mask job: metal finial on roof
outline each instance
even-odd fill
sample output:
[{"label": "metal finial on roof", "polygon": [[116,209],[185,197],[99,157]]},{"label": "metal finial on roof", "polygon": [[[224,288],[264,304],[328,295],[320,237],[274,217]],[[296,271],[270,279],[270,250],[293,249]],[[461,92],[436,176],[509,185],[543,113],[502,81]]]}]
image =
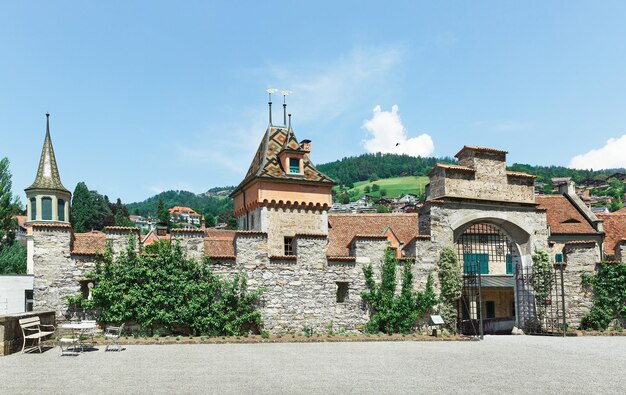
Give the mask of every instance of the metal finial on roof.
[{"label": "metal finial on roof", "polygon": [[283,95],[283,124],[285,125],[287,124],[286,113],[286,106],[287,108],[286,101],[286,96],[288,96],[291,92],[292,91],[285,90],[281,90],[281,94]]},{"label": "metal finial on roof", "polygon": [[274,88],[269,88],[265,90],[268,94],[269,96],[269,103],[268,101],[269,109],[269,124],[272,125],[272,99],[271,97],[272,93],[275,93],[279,90]]},{"label": "metal finial on roof", "polygon": [[288,129],[291,129],[291,118],[292,114],[288,114],[289,120]]}]

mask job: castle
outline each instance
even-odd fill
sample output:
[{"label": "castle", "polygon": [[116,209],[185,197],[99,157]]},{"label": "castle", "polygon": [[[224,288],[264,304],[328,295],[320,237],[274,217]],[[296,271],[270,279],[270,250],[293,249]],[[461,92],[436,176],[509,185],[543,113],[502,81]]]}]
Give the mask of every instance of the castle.
[{"label": "castle", "polygon": [[[329,214],[334,181],[316,169],[310,158],[311,141],[297,139],[291,124],[291,116],[280,125],[273,124],[270,111],[270,121],[246,175],[231,195],[239,229],[235,231],[173,229],[171,238],[179,241],[190,257],[210,257],[215,272],[227,276],[235,272],[245,272],[250,288],[265,288],[260,307],[266,331],[294,331],[305,327],[321,328],[332,325],[350,330],[361,329],[370,317],[359,293],[366,289],[363,267],[371,263],[378,276],[387,247],[395,249],[401,261],[411,264],[416,288],[424,288],[428,273],[438,274],[437,260],[444,247],[453,247],[465,271],[478,262],[482,279],[480,300],[467,283],[459,308],[459,318],[471,320],[479,315],[493,322],[492,331],[503,331],[522,324],[530,302],[523,294],[529,290],[514,271],[532,268],[532,254],[537,250],[547,251],[552,261],[561,264],[564,279],[561,291],[565,308],[561,313],[571,327],[578,327],[582,316],[592,307],[592,295],[581,283],[581,274],[594,272],[602,259],[621,260],[626,244],[624,214],[606,214],[599,218],[577,197],[571,184],[565,185],[558,195],[536,196],[533,188],[534,176],[506,170],[506,151],[483,147],[465,146],[457,153],[458,165],[437,164],[431,171],[425,203],[417,214]],[[26,191],[29,232],[27,237],[29,274],[34,274],[34,308],[55,310],[60,318],[66,314],[65,297],[81,292],[86,296],[93,285],[84,275],[95,266],[95,258],[110,240],[115,254],[126,248],[130,233],[140,234],[138,228],[108,227],[102,232],[74,233],[69,220],[70,193],[62,184],[56,162],[47,119],[45,139],[35,181]]]}]

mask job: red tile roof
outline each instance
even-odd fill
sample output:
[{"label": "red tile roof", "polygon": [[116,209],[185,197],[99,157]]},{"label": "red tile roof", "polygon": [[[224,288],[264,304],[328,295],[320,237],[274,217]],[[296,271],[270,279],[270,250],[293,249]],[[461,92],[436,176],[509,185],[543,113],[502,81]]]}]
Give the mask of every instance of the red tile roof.
[{"label": "red tile roof", "polygon": [[535,198],[539,209],[545,209],[547,212],[547,222],[552,234],[593,234],[597,232],[592,225],[578,210],[570,200],[563,195],[540,195]]},{"label": "red tile roof", "polygon": [[336,257],[349,255],[348,243],[357,235],[377,235],[384,236],[387,228],[391,229],[401,243],[406,244],[416,236],[418,232],[418,213],[403,214],[372,214],[361,213],[357,214],[329,214],[329,242],[326,255]]},{"label": "red tile roof", "polygon": [[95,255],[99,253],[103,253],[105,249],[106,243],[106,236],[104,233],[97,231],[90,231],[92,232],[80,233],[75,233],[74,236],[73,248],[71,253],[75,255]]},{"label": "red tile roof", "polygon": [[603,224],[605,233],[604,250],[609,256],[614,254],[616,244],[623,239],[626,239],[626,213],[622,212],[614,212],[612,213],[598,213],[596,214],[598,218],[604,221]]},{"label": "red tile roof", "polygon": [[234,240],[236,231],[232,230],[223,230],[207,229],[207,237],[205,237],[204,242],[205,255],[212,257],[231,257],[235,255]]},{"label": "red tile roof", "polygon": [[175,206],[171,208],[167,211],[171,214],[180,214],[185,211],[189,213],[190,216],[198,216],[199,218],[199,214],[192,209],[188,207],[182,206]]}]

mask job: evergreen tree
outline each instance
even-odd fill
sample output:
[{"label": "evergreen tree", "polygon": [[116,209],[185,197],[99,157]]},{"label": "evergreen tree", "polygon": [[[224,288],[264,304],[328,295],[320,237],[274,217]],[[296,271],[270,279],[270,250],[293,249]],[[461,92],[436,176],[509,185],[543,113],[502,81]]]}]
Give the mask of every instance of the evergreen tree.
[{"label": "evergreen tree", "polygon": [[159,199],[158,203],[157,210],[158,225],[165,226],[170,226],[170,218],[169,211],[165,208],[163,200]]},{"label": "evergreen tree", "polygon": [[101,229],[98,223],[98,212],[91,194],[88,188],[84,182],[79,182],[74,191],[72,199],[72,208],[70,218],[74,231],[78,233],[85,232],[95,229]]},{"label": "evergreen tree", "polygon": [[21,208],[19,202],[12,194],[12,187],[11,174],[9,170],[9,161],[6,157],[0,160],[0,250],[5,246],[12,245],[15,239],[17,222],[16,218],[14,216],[18,214]]},{"label": "evergreen tree", "polygon": [[114,214],[114,218],[115,226],[133,226],[133,224],[130,220],[128,211],[126,207],[122,203],[120,198],[118,198],[114,207],[115,207]]},{"label": "evergreen tree", "polygon": [[16,235],[17,219],[14,217],[21,211],[21,205],[18,198],[12,195],[12,187],[11,174],[9,170],[9,161],[6,157],[0,160],[0,274],[26,274],[26,246],[16,241]]}]

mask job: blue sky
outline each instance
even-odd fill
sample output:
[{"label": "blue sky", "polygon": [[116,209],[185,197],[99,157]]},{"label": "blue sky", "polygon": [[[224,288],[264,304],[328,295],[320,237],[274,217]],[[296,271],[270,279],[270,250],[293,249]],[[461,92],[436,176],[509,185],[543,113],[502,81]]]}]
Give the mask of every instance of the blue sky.
[{"label": "blue sky", "polygon": [[[0,156],[10,158],[15,193],[23,197],[23,191],[34,179],[45,129],[45,111],[50,111],[52,136],[63,183],[72,191],[79,180],[113,199],[120,197],[126,202],[142,200],[162,190],[181,189],[202,192],[213,186],[235,185],[242,179],[267,125],[267,87],[292,90],[288,103],[298,139],[312,139],[312,159],[316,164],[376,150],[453,156],[463,144],[489,146],[509,150],[509,162],[564,165],[589,168],[626,166],[626,24],[626,2],[365,2],[209,2],[110,1],[106,2],[4,2],[0,3]],[[281,119],[277,97],[274,118]]]}]

